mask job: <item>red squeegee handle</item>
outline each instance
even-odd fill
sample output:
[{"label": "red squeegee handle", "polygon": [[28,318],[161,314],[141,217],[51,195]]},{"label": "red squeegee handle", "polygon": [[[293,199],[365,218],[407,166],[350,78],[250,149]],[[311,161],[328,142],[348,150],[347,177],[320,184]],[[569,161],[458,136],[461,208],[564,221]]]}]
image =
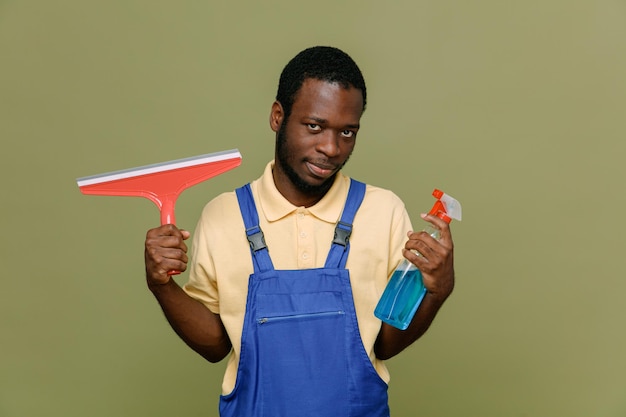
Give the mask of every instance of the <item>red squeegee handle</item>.
[{"label": "red squeegee handle", "polygon": [[[159,198],[160,204],[160,215],[161,225],[171,224],[175,226],[175,204],[177,199],[177,195],[164,195]],[[181,274],[181,271],[177,270],[171,270],[167,272],[167,276],[171,276]]]}]

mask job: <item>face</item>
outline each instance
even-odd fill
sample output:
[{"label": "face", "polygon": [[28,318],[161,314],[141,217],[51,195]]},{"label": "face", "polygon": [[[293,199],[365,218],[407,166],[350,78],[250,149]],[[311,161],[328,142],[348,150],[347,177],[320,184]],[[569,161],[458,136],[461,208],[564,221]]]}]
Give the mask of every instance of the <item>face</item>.
[{"label": "face", "polygon": [[277,101],[273,104],[270,119],[271,128],[277,133],[275,163],[273,174],[277,189],[294,205],[308,207],[320,200],[330,188],[337,173],[347,161],[354,148],[363,108],[363,101],[361,91],[352,87],[346,89],[339,84],[313,79],[306,79],[298,93],[293,104],[290,116],[286,119],[281,105]]}]

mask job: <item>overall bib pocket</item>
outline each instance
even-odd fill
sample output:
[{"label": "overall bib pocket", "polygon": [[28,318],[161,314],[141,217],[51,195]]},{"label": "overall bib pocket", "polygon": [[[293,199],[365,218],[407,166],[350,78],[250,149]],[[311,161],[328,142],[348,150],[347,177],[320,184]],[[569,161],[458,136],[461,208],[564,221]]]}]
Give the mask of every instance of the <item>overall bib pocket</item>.
[{"label": "overall bib pocket", "polygon": [[[257,294],[257,329],[256,336],[260,371],[264,374],[273,376],[265,380],[262,388],[264,398],[276,398],[291,399],[290,408],[295,406],[305,412],[308,408],[305,393],[315,392],[315,403],[336,404],[340,409],[348,396],[348,385],[347,374],[337,371],[345,368],[345,358],[349,353],[345,332],[346,316],[340,292],[326,291],[316,293]],[[275,410],[279,416],[288,410]],[[334,379],[329,384],[329,377]]]}]

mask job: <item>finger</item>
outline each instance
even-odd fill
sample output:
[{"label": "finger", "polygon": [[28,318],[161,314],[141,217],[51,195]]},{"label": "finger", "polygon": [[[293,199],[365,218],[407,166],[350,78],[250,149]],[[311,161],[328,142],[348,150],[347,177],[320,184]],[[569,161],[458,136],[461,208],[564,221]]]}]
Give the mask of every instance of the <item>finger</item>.
[{"label": "finger", "polygon": [[411,238],[406,242],[404,256],[410,261],[415,264],[418,268],[430,271],[435,269],[445,262],[452,250],[445,247],[436,239],[424,232],[420,232],[411,234]]},{"label": "finger", "polygon": [[422,213],[421,218],[430,223],[439,230],[440,237],[439,238],[439,242],[443,245],[450,248],[452,247],[452,240],[450,228],[450,224],[436,216],[429,214]]},{"label": "finger", "polygon": [[156,238],[153,242],[149,242],[153,245],[165,248],[174,248],[184,250],[182,251],[187,252],[187,246],[184,241],[182,236],[163,236],[158,238]]},{"label": "finger", "polygon": [[161,236],[181,236],[183,231],[175,226],[170,224],[166,224],[149,230],[146,235],[147,239],[149,237],[151,238]]},{"label": "finger", "polygon": [[170,259],[166,259],[162,262],[154,265],[153,271],[159,276],[163,277],[168,276],[170,271],[176,271],[179,273],[185,271],[187,267],[187,263],[180,260]]},{"label": "finger", "polygon": [[174,248],[152,247],[146,247],[146,265],[147,269],[158,276],[162,276],[172,270],[185,271],[188,260],[187,254],[183,250]]},{"label": "finger", "polygon": [[413,249],[409,250],[405,249],[403,253],[404,257],[424,272],[430,271],[437,268],[440,263],[442,258],[440,254],[425,246],[424,246],[419,249]]},{"label": "finger", "polygon": [[[405,250],[409,252],[414,254],[415,256],[428,258],[431,253],[432,253],[433,249],[432,250],[433,245],[439,245],[436,241],[427,235],[420,236],[414,239],[408,240],[405,245]],[[433,242],[429,242],[424,239],[429,239]]]},{"label": "finger", "polygon": [[177,248],[163,248],[158,251],[158,255],[161,259],[174,260],[178,261],[187,262],[188,261],[188,257],[185,250]]},{"label": "finger", "polygon": [[180,260],[187,263],[188,258],[186,252],[186,248],[182,248],[172,247],[171,248],[157,245],[146,245],[145,251],[147,260],[159,264],[165,262],[170,259],[175,260]]},{"label": "finger", "polygon": [[418,232],[409,232],[408,237],[409,238],[405,244],[405,248],[409,250],[415,250],[423,254],[428,251],[437,246],[439,246],[439,244],[435,238],[431,236],[428,232],[424,231],[420,231]]},{"label": "finger", "polygon": [[149,247],[178,248],[186,252],[187,251],[187,247],[184,241],[185,237],[184,234],[180,233],[173,235],[163,235],[156,233],[150,234],[146,237],[145,246]]},{"label": "finger", "polygon": [[432,261],[435,256],[433,251],[423,240],[415,239],[408,242],[407,243],[403,251],[403,256],[412,263],[416,266],[421,269],[428,266]]},{"label": "finger", "polygon": [[173,275],[176,275],[186,271],[187,264],[182,262],[170,262],[158,265],[154,265],[150,266],[146,265],[146,275],[149,284],[156,285],[167,284]]}]

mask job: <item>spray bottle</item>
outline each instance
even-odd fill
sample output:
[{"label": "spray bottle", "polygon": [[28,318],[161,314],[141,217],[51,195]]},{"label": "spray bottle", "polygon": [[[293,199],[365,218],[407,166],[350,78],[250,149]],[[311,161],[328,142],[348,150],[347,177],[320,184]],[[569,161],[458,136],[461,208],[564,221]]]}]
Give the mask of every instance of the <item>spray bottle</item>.
[{"label": "spray bottle", "polygon": [[[421,271],[412,263],[405,258],[399,264],[392,275],[375,309],[375,316],[387,323],[404,331],[409,325],[424,297],[427,291],[423,283]],[[448,223],[453,219],[461,221],[461,205],[457,200],[435,188],[432,194],[437,200],[429,213],[438,217]],[[430,224],[423,230],[436,240],[440,238],[439,230]]]}]

